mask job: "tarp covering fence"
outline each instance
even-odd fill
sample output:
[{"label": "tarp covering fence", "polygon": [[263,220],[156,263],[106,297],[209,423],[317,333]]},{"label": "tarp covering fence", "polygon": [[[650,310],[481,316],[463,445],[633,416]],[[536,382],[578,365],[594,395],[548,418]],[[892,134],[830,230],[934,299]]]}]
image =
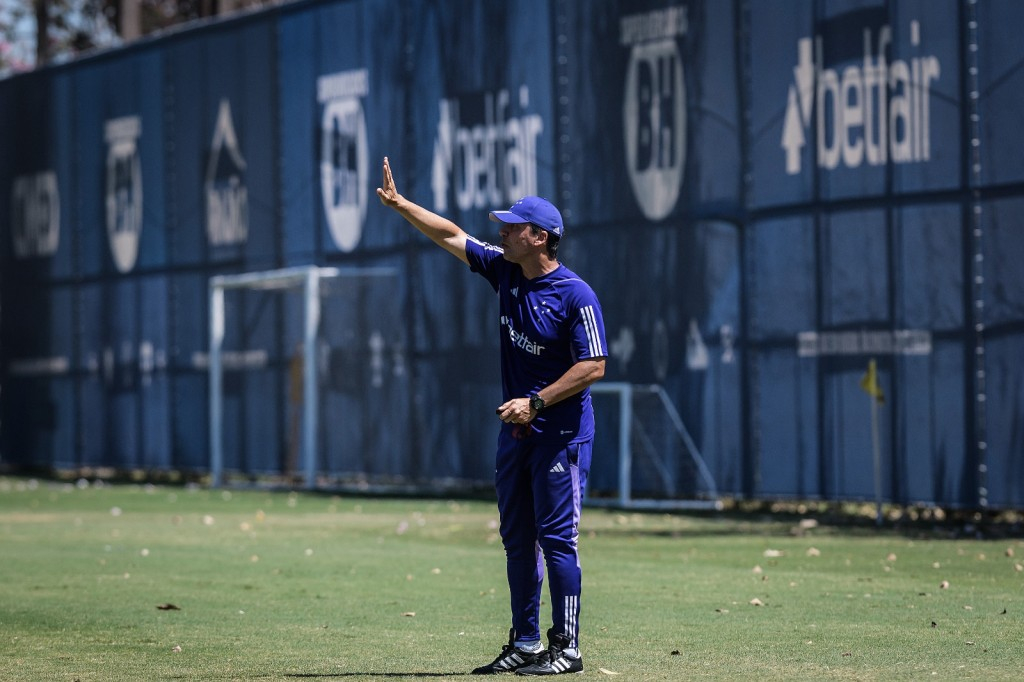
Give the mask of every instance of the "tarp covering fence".
[{"label": "tarp covering fence", "polygon": [[[325,298],[318,344],[318,472],[369,481],[491,481],[499,396],[496,306],[490,288],[380,205],[374,194],[382,158],[389,155],[400,191],[486,240],[497,236],[486,212],[539,193],[561,206],[567,222],[562,258],[591,282],[602,300],[610,350],[607,380],[660,386],[691,433],[721,494],[753,498],[874,499],[870,400],[859,384],[873,358],[885,401],[878,410],[884,500],[966,507],[1018,507],[1024,503],[1024,207],[1024,41],[1024,4],[1010,0],[714,0],[627,2],[608,0],[343,0],[296,3],[180,31],[75,62],[0,81],[0,462],[11,466],[208,471],[208,282],[212,276],[304,266],[387,268],[396,276],[359,281]],[[230,290],[226,297],[223,427],[226,469],[254,476],[294,469],[295,352],[302,335],[302,309],[288,293]],[[601,413],[592,495],[616,490],[613,409]]]}]

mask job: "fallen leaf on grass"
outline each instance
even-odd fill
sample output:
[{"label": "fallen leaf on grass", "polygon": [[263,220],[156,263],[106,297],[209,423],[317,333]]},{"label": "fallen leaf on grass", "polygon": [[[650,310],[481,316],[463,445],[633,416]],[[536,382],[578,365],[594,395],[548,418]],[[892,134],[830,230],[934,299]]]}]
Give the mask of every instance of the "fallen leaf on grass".
[{"label": "fallen leaf on grass", "polygon": [[414,612],[409,611],[407,612],[403,612],[402,615],[404,617],[415,617],[416,613]]},{"label": "fallen leaf on grass", "polygon": [[176,645],[176,646],[172,648],[172,652],[177,653],[183,652],[182,651],[182,649],[180,645]]},{"label": "fallen leaf on grass", "polygon": [[764,557],[769,558],[778,558],[784,556],[784,552],[780,550],[770,549],[764,550]]},{"label": "fallen leaf on grass", "polygon": [[671,653],[672,656],[680,655],[680,650],[673,650]]},{"label": "fallen leaf on grass", "polygon": [[940,589],[947,589],[951,586],[950,585],[949,581],[945,581],[945,580],[940,583]]},{"label": "fallen leaf on grass", "polygon": [[156,606],[157,609],[162,610],[179,610],[181,608],[171,603],[163,603],[165,604],[160,604]]},{"label": "fallen leaf on grass", "polygon": [[749,604],[755,606],[763,606],[764,604],[760,599],[756,598],[750,600]]},{"label": "fallen leaf on grass", "polygon": [[844,657],[850,657],[852,656],[852,652],[845,652],[841,655]]},{"label": "fallen leaf on grass", "polygon": [[610,675],[620,675],[621,673],[608,670],[604,668],[599,668],[599,672],[603,674]]},{"label": "fallen leaf on grass", "polygon": [[806,550],[807,557],[817,557],[821,555],[820,550],[814,547],[811,547]]}]

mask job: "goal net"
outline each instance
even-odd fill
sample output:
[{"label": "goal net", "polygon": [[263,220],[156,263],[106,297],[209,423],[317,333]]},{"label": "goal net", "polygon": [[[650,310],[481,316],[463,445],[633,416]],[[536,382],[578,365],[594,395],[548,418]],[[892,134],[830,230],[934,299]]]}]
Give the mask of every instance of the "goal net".
[{"label": "goal net", "polygon": [[[611,426],[610,432],[614,437],[614,458],[617,464],[614,480],[592,481],[600,487],[599,496],[587,496],[586,503],[597,506],[615,506],[628,509],[721,509],[721,503],[713,477],[682,419],[668,395],[660,385],[639,385],[621,382],[607,382],[593,385],[591,391],[595,401],[601,403],[600,412]],[[588,488],[596,488],[588,482]]]},{"label": "goal net", "polygon": [[224,429],[224,374],[227,363],[224,346],[226,322],[225,291],[232,290],[297,293],[301,296],[302,320],[302,337],[299,343],[301,368],[296,367],[295,384],[302,393],[296,397],[301,407],[299,461],[299,470],[307,488],[315,488],[317,478],[317,436],[319,432],[320,396],[318,381],[320,355],[318,341],[323,299],[327,296],[338,295],[339,283],[347,278],[391,277],[396,274],[392,267],[361,267],[343,268],[306,265],[265,271],[215,276],[209,280],[209,425],[211,482],[213,486],[223,485],[225,476]]}]

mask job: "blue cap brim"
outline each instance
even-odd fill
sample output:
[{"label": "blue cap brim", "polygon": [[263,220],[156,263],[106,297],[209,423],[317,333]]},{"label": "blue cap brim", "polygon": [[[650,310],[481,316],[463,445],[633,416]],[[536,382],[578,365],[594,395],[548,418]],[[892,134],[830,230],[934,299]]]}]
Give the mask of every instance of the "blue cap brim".
[{"label": "blue cap brim", "polygon": [[503,211],[502,210],[489,212],[489,219],[496,222],[501,222],[511,224],[515,224],[528,223],[529,221],[518,215],[510,211]]}]

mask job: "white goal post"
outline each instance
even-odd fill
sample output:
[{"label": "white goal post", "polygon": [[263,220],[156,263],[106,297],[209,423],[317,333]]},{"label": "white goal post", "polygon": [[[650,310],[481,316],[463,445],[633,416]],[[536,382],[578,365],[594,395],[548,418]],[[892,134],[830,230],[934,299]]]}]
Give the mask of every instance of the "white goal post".
[{"label": "white goal post", "polygon": [[288,291],[301,288],[303,300],[303,389],[301,443],[301,457],[306,489],[313,489],[316,483],[316,435],[318,430],[319,400],[316,361],[316,346],[321,314],[321,283],[342,277],[393,276],[395,269],[387,267],[359,267],[345,268],[305,265],[265,271],[215,276],[209,280],[209,425],[211,485],[218,488],[224,481],[223,421],[223,377],[224,367],[222,355],[225,332],[225,291],[229,289],[272,290]]},{"label": "white goal post", "polygon": [[[721,509],[722,505],[714,479],[701,454],[670,398],[661,386],[656,384],[634,384],[626,382],[600,382],[591,386],[591,392],[597,394],[610,394],[617,397],[619,422],[617,452],[618,466],[618,498],[605,500],[587,497],[586,503],[595,506],[615,506],[627,509]],[[704,499],[676,499],[669,495],[659,499],[637,496],[634,491],[635,444],[644,446],[646,458],[652,463],[653,476],[661,480],[664,490],[671,492],[676,488],[672,473],[658,457],[658,453],[647,436],[644,422],[658,422],[667,433],[675,448],[685,450],[703,487]],[[639,416],[634,406],[639,397],[645,397],[646,410]]]}]

